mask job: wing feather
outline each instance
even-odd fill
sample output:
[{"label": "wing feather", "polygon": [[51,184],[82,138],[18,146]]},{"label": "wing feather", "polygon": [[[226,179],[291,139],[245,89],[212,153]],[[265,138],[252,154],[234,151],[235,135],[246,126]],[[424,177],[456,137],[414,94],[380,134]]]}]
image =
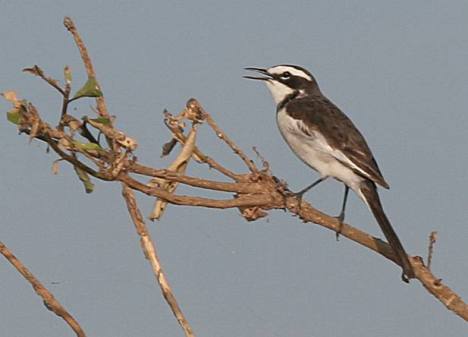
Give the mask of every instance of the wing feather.
[{"label": "wing feather", "polygon": [[[305,120],[298,125],[305,134],[311,136],[315,130],[327,136],[327,142],[330,146],[332,155],[344,165],[348,167],[358,174],[371,180],[384,188],[389,188],[367,143],[363,136],[352,122],[340,109],[324,96],[316,96],[293,100],[287,105],[287,110],[291,117]],[[305,111],[303,107],[307,107]]]}]

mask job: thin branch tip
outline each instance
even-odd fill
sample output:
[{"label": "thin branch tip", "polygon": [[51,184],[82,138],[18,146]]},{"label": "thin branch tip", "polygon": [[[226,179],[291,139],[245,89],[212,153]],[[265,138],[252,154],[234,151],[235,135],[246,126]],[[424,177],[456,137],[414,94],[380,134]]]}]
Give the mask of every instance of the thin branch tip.
[{"label": "thin branch tip", "polygon": [[86,337],[86,334],[78,322],[59,302],[53,295],[28,269],[11,251],[6,245],[0,242],[0,252],[8,261],[23,277],[28,282],[29,282],[36,293],[42,300],[47,309],[63,319],[75,333],[77,337]]}]

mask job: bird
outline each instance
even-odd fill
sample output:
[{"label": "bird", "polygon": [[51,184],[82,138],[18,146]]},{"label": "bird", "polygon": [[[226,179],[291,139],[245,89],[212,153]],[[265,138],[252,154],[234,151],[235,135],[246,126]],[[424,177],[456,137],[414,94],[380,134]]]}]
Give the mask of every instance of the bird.
[{"label": "bird", "polygon": [[389,188],[364,137],[348,116],[344,113],[329,99],[322,92],[314,76],[307,70],[300,66],[288,64],[281,64],[267,68],[248,67],[244,70],[255,72],[261,76],[245,75],[244,78],[261,81],[265,83],[271,94],[276,105],[276,119],[281,135],[294,153],[307,165],[319,173],[320,178],[311,184],[295,194],[300,198],[309,190],[323,181],[331,177],[343,183],[345,187],[344,196],[340,214],[337,218],[341,224],[344,220],[349,189],[353,190],[368,207],[374,216],[393,251],[402,269],[402,279],[406,282],[415,277],[414,271],[404,248],[385,213],[377,189],[377,185],[386,189]]}]

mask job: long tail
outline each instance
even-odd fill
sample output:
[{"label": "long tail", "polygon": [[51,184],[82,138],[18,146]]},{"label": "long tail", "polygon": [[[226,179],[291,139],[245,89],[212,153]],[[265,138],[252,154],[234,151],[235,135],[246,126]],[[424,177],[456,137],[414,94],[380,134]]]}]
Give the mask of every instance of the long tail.
[{"label": "long tail", "polygon": [[392,248],[398,259],[403,270],[403,272],[407,279],[415,278],[414,272],[407,255],[398,237],[385,214],[375,185],[371,180],[367,180],[361,184],[360,190],[365,200],[377,221],[388,242]]}]

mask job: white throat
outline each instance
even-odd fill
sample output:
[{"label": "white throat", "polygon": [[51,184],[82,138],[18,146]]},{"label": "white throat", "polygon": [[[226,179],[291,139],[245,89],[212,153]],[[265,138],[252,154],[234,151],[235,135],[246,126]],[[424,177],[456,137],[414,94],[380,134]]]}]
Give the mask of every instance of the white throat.
[{"label": "white throat", "polygon": [[283,101],[285,97],[293,93],[295,91],[294,90],[287,86],[279,82],[272,80],[268,80],[267,79],[266,84],[272,95],[276,105]]}]

